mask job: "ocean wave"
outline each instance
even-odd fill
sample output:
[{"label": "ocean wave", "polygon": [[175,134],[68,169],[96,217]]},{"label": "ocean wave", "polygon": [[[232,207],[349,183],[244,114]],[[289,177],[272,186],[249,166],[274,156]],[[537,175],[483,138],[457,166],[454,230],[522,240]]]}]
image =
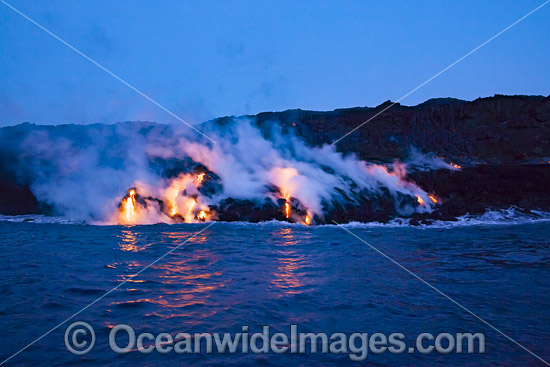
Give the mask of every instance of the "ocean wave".
[{"label": "ocean wave", "polygon": [[86,224],[86,222],[82,220],[78,220],[65,217],[57,216],[33,215],[17,215],[13,216],[7,215],[0,215],[0,222],[28,222],[35,223],[58,224]]},{"label": "ocean wave", "polygon": [[481,215],[473,215],[467,214],[463,216],[457,217],[455,221],[434,220],[429,223],[415,225],[411,224],[411,220],[407,218],[397,218],[386,223],[374,222],[365,223],[357,222],[352,222],[340,225],[347,227],[369,228],[378,227],[396,228],[401,227],[432,228],[450,228],[489,225],[516,225],[529,223],[550,222],[550,212],[533,210],[527,213],[522,209],[515,207],[511,207],[507,209],[489,210]]},{"label": "ocean wave", "polygon": [[[353,222],[338,224],[345,227],[354,228],[375,228],[379,227],[386,228],[449,228],[488,225],[516,225],[530,223],[550,222],[550,212],[539,211],[533,210],[528,212],[516,207],[511,207],[507,209],[495,210],[489,210],[481,215],[471,215],[469,214],[459,217],[454,221],[434,220],[429,223],[419,224],[411,224],[411,219],[407,218],[396,218],[385,223],[379,222]],[[20,215],[14,216],[0,215],[0,222],[23,222],[53,224],[65,224],[80,225],[84,224],[93,225],[105,225],[107,224],[98,222],[90,223],[65,217],[53,217],[41,215]],[[284,221],[271,220],[263,222],[255,223],[241,221],[231,222],[218,222],[233,226],[291,227],[308,228],[305,224],[284,222]],[[188,226],[192,224],[185,223],[173,224],[160,223],[151,225]],[[319,228],[333,226],[337,224],[326,224],[314,226],[310,228]]]}]

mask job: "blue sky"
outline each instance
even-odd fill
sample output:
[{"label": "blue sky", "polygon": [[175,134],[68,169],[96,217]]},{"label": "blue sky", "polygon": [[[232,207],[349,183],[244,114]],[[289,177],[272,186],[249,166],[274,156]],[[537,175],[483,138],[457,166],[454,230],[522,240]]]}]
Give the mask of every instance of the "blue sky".
[{"label": "blue sky", "polygon": [[[322,110],[359,106],[375,106],[389,99],[396,100],[543,2],[527,0],[516,1],[191,1],[49,1],[6,0],[12,5],[187,121],[197,123],[217,116],[251,114],[295,108]],[[145,120],[172,123],[178,121],[4,5],[0,3],[0,126],[30,121],[37,123],[113,123],[118,121]],[[469,100],[495,94],[550,94],[550,8],[549,4],[432,82],[403,100],[402,104],[413,105],[434,97],[455,97]]]}]

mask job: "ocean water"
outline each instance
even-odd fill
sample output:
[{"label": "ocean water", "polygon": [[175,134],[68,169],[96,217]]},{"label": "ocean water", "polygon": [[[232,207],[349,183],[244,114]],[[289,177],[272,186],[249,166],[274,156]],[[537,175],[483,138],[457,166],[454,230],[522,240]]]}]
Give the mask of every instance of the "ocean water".
[{"label": "ocean water", "polygon": [[[4,360],[97,299],[102,298],[7,362],[6,365],[47,365],[68,366],[78,364],[97,366],[209,365],[320,366],[352,364],[382,366],[407,365],[445,366],[543,366],[542,362],[342,229],[336,226],[307,227],[277,223],[252,224],[234,223],[197,224],[134,226],[97,226],[70,222],[50,223],[39,218],[31,223],[5,217],[0,223],[0,330],[3,334],[0,361]],[[550,360],[550,221],[505,224],[473,222],[453,226],[413,227],[402,225],[381,226],[352,224],[345,227],[542,358]],[[119,356],[109,348],[108,339],[111,328],[118,324],[129,324],[137,333],[218,332],[239,332],[245,324],[251,332],[262,332],[262,325],[269,325],[273,332],[288,332],[290,323],[298,325],[300,332],[326,332],[404,333],[408,346],[422,332],[436,333],[479,332],[486,336],[486,352],[470,354],[369,353],[365,362],[352,362],[347,354],[205,354],[143,354],[136,350]],[[64,332],[72,321],[87,321],[96,331],[96,344],[92,351],[84,356],[72,355],[64,345]],[[174,250],[134,277],[130,277],[170,251]]]}]

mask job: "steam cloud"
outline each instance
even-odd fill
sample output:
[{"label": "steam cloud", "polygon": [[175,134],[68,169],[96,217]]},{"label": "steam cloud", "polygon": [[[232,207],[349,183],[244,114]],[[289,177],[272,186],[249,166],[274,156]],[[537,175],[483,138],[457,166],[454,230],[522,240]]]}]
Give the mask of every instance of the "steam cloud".
[{"label": "steam cloud", "polygon": [[[225,124],[207,125],[205,132],[217,142],[197,141],[185,126],[156,124],[145,122],[85,125],[36,126],[28,123],[0,129],[0,171],[13,176],[19,183],[28,184],[38,200],[50,206],[54,213],[94,223],[114,224],[127,222],[146,223],[193,221],[216,219],[226,203],[238,200],[281,208],[288,203],[288,220],[298,222],[323,222],[327,213],[336,205],[359,205],[366,200],[384,197],[390,198],[397,213],[402,215],[430,211],[435,200],[415,184],[406,180],[406,166],[396,161],[390,171],[386,166],[372,164],[359,160],[355,156],[338,153],[333,146],[311,147],[292,134],[282,135],[279,125],[273,124],[270,131],[260,131],[251,120],[241,118]],[[124,220],[124,201],[132,198],[139,214],[136,218]],[[136,188],[136,197],[129,198],[129,188]],[[196,180],[201,172],[206,174],[204,182]]]}]

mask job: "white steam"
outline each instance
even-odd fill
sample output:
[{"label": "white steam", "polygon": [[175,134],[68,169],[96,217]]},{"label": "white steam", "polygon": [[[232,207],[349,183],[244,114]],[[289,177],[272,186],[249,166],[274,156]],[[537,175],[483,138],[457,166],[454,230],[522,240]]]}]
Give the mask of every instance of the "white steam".
[{"label": "white steam", "polygon": [[[10,139],[4,130],[0,136],[4,149],[19,157],[12,170],[17,172],[18,180],[29,182],[32,191],[38,199],[54,208],[55,213],[92,222],[114,222],[121,202],[131,187],[137,187],[140,195],[166,200],[179,209],[186,221],[193,221],[195,210],[206,210],[228,198],[257,201],[285,199],[291,198],[299,201],[309,216],[322,218],[331,202],[354,202],[367,195],[391,195],[399,212],[406,214],[431,211],[432,202],[426,192],[405,179],[405,166],[395,162],[391,172],[385,166],[370,164],[350,155],[343,156],[330,145],[311,147],[295,136],[278,134],[275,126],[266,139],[250,120],[241,119],[207,133],[218,143],[196,142],[184,126],[143,123],[122,123],[113,125],[63,126],[48,127],[26,124],[15,127],[17,139]],[[194,178],[192,170],[199,163],[219,177],[220,189],[211,195],[202,195],[199,190],[189,188]],[[161,204],[148,206],[146,215],[140,218],[139,223],[174,222]],[[421,202],[424,205],[402,204],[403,197],[413,198],[412,203]],[[177,172],[167,178],[166,172],[170,168]],[[180,186],[188,188],[184,194],[180,194]],[[194,202],[189,205],[191,196]]]}]

